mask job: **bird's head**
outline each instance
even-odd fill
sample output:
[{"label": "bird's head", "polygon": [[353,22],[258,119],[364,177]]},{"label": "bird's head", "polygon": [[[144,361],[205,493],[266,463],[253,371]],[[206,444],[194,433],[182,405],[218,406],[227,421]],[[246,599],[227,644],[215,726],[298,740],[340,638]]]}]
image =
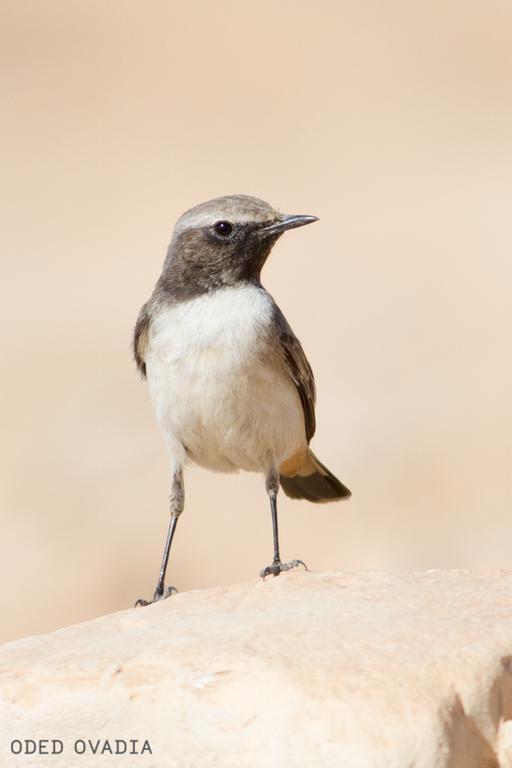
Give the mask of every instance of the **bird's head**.
[{"label": "bird's head", "polygon": [[235,285],[240,282],[259,279],[260,272],[275,242],[285,230],[302,226],[316,221],[317,217],[305,215],[283,215],[262,200],[244,195],[233,195],[213,199],[197,206],[184,213],[177,222],[162,273],[161,286],[172,293],[185,297],[196,295],[227,285]]}]

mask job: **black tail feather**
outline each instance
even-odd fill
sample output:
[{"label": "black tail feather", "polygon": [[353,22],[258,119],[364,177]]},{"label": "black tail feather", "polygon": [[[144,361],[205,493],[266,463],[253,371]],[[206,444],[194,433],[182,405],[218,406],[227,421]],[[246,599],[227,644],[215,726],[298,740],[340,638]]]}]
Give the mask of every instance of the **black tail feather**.
[{"label": "black tail feather", "polygon": [[318,469],[307,476],[297,475],[290,477],[281,475],[280,480],[281,486],[288,497],[298,499],[304,499],[316,503],[332,501],[350,497],[351,493],[349,489],[345,486],[322,464],[314,457],[315,464],[317,465]]}]

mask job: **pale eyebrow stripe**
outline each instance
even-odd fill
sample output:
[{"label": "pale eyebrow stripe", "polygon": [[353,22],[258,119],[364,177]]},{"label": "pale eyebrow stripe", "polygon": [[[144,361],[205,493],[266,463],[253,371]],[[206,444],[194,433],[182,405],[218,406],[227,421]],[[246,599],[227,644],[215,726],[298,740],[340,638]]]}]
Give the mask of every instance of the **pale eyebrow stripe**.
[{"label": "pale eyebrow stripe", "polygon": [[261,223],[273,220],[277,214],[272,215],[271,211],[266,212],[257,217],[252,211],[245,214],[237,213],[234,219],[231,212],[219,209],[218,211],[198,212],[194,214],[186,214],[178,220],[176,227],[176,231],[180,231],[191,228],[207,227],[211,226],[216,222],[224,219],[242,224],[252,222]]}]

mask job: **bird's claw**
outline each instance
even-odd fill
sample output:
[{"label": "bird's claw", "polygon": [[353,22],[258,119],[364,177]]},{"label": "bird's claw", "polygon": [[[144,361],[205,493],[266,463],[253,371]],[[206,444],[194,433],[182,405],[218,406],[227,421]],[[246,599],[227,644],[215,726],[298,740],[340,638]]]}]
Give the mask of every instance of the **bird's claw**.
[{"label": "bird's claw", "polygon": [[134,607],[143,607],[160,601],[169,597],[173,594],[177,594],[178,590],[174,587],[170,586],[162,593],[156,590],[152,600],[150,601],[140,598],[136,602]]},{"label": "bird's claw", "polygon": [[293,569],[301,565],[305,568],[306,572],[308,569],[307,565],[303,561],[298,559],[295,559],[287,563],[282,563],[279,561],[274,561],[272,565],[268,566],[260,571],[260,575],[264,580],[268,575],[278,576],[281,572]]}]

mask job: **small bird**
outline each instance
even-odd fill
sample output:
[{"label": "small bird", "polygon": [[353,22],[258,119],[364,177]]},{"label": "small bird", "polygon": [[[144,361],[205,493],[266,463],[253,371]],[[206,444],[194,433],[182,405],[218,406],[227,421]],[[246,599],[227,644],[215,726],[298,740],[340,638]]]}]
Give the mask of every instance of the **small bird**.
[{"label": "small bird", "polygon": [[[245,195],[230,195],[209,200],[187,211],[178,219],[161,273],[150,299],[143,305],[136,324],[133,341],[135,361],[142,376],[147,378],[152,404],[167,445],[171,469],[170,521],[158,580],[152,603],[173,593],[174,587],[165,588],[166,569],[177,522],[184,508],[183,470],[188,461],[217,472],[249,471],[263,473],[271,510],[274,551],[273,562],[259,572],[263,578],[305,564],[301,561],[281,562],[278,532],[277,497],[280,486],[289,497],[314,502],[334,501],[351,496],[349,491],[316,457],[308,445],[315,432],[315,387],[313,373],[301,345],[275,301],[261,284],[260,273],[276,241],[284,232],[319,220],[311,215],[282,215],[261,199]],[[141,598],[136,604],[150,604]]]}]

